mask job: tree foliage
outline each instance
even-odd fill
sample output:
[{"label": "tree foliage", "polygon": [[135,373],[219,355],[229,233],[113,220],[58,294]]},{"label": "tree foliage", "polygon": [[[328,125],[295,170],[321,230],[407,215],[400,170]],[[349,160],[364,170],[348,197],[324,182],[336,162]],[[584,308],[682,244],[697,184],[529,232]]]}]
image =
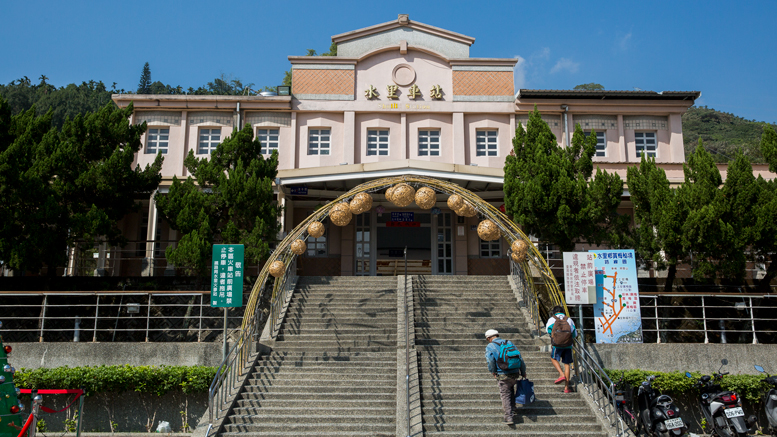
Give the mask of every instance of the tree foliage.
[{"label": "tree foliage", "polygon": [[142,71],[137,91],[135,92],[138,94],[152,94],[151,85],[151,76],[150,67],[148,62],[146,62],[142,70]]},{"label": "tree foliage", "polygon": [[575,90],[603,90],[606,88],[602,85],[597,83],[585,83],[587,84],[582,84],[578,85],[573,88]]},{"label": "tree foliage", "polygon": [[541,118],[540,112],[536,109],[530,113],[526,131],[519,124],[513,143],[513,150],[506,160],[504,185],[506,210],[523,229],[544,241],[549,241],[566,251],[573,250],[576,241],[580,240],[598,244],[606,240],[618,245],[628,219],[616,213],[623,190],[623,183],[617,174],[609,174],[598,169],[592,179],[596,139],[595,134],[586,138],[580,126],[576,126],[570,147],[566,148],[560,146],[550,128]]},{"label": "tree foliage", "polygon": [[52,111],[37,117],[35,107],[13,116],[8,104],[0,98],[0,204],[0,259],[12,269],[35,272],[48,265],[48,274],[53,276],[56,267],[64,266],[67,260],[66,249],[80,243],[90,246],[99,242],[107,242],[112,245],[121,244],[125,241],[117,225],[117,221],[139,206],[134,200],[137,195],[150,193],[160,184],[161,154],[150,167],[132,169],[133,160],[141,145],[140,139],[146,125],[130,125],[128,119],[134,108],[118,109],[111,103],[94,113],[88,113],[66,121],[61,131],[51,128]]},{"label": "tree foliage", "polygon": [[269,255],[269,242],[274,241],[279,228],[277,219],[280,212],[273,195],[272,182],[277,174],[278,156],[276,151],[266,160],[260,152],[261,143],[253,137],[253,129],[247,125],[218,146],[209,158],[197,159],[191,150],[185,161],[185,166],[192,176],[183,181],[174,178],[168,194],[156,196],[156,203],[160,212],[171,225],[181,233],[181,239],[176,247],[167,247],[166,254],[168,261],[195,274],[204,275],[209,267],[213,243],[218,242],[229,244],[244,244],[246,261],[258,262]]}]

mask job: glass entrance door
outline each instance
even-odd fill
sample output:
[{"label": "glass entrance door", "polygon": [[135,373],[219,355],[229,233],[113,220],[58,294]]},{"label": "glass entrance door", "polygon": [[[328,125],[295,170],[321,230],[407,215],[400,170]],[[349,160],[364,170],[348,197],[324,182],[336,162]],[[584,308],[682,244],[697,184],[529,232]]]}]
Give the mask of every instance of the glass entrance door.
[{"label": "glass entrance door", "polygon": [[371,229],[371,212],[366,212],[356,216],[355,229],[356,233],[355,238],[355,275],[360,276],[367,276],[372,274],[371,238],[372,234]]},{"label": "glass entrance door", "polygon": [[435,236],[436,252],[435,250],[436,259],[434,263],[434,274],[453,274],[453,229],[452,214],[449,212],[443,212],[436,215],[436,219],[433,221],[435,225],[435,232],[432,234]]}]

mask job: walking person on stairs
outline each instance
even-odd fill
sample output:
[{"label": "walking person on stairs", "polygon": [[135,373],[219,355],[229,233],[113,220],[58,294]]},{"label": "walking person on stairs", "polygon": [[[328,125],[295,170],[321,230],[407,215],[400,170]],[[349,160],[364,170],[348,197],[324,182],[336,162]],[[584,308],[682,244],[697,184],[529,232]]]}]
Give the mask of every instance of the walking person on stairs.
[{"label": "walking person on stairs", "polygon": [[497,330],[490,329],[485,332],[485,336],[488,342],[485,352],[485,357],[487,361],[489,371],[497,381],[504,412],[504,423],[507,425],[514,425],[513,416],[515,408],[515,390],[517,381],[519,377],[526,378],[526,373],[525,364],[521,358],[520,353],[514,345],[508,340],[501,339]]},{"label": "walking person on stairs", "polygon": [[[570,382],[570,365],[573,361],[572,352],[573,341],[577,336],[577,332],[575,326],[574,321],[565,314],[563,307],[559,306],[555,306],[551,311],[552,315],[546,324],[547,331],[551,336],[551,346],[552,344],[551,359],[552,363],[559,373],[559,378],[553,383],[558,384],[564,381],[564,393],[571,393]],[[562,372],[561,364],[565,365]]]}]

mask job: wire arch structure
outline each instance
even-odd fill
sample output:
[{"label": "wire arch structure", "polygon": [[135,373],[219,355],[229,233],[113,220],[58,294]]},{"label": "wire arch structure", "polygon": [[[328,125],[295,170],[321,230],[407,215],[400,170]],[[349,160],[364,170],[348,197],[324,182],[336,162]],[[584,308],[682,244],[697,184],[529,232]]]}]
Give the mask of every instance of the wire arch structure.
[{"label": "wire arch structure", "polygon": [[[457,194],[470,204],[477,212],[479,219],[489,219],[497,225],[503,238],[511,245],[514,241],[521,239],[527,243],[528,251],[526,258],[519,265],[523,274],[521,279],[525,286],[528,286],[538,300],[545,299],[551,306],[560,305],[567,311],[565,299],[547,263],[535,246],[516,224],[498,209],[470,191],[454,183],[424,176],[404,175],[377,179],[361,184],[317,210],[298,225],[279,243],[262,268],[253,287],[245,309],[242,325],[243,332],[247,332],[256,321],[257,309],[269,277],[269,266],[276,261],[282,261],[286,267],[283,275],[275,279],[270,303],[269,326],[277,325],[283,298],[283,290],[297,256],[289,250],[291,243],[298,239],[307,240],[307,228],[312,222],[325,220],[334,206],[340,203],[348,202],[359,193],[373,194],[381,192],[399,183],[405,183],[417,189],[426,186],[438,193],[449,195]],[[535,277],[542,281],[536,282]]]}]

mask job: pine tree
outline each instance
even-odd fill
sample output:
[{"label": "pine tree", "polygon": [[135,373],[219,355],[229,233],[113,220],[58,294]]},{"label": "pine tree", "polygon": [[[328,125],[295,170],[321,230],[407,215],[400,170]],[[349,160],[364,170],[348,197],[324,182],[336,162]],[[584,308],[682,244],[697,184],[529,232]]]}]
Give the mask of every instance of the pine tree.
[{"label": "pine tree", "polygon": [[[18,393],[14,383],[14,370],[8,363],[8,355],[11,351],[11,347],[4,345],[2,337],[0,335],[0,437],[14,437],[18,436],[22,424],[21,411],[23,407],[18,399]],[[0,322],[0,328],[2,328],[2,322]]]},{"label": "pine tree", "polygon": [[146,62],[143,68],[138,87],[137,94],[151,94],[151,76],[149,64],[150,63]]},{"label": "pine tree", "polygon": [[618,245],[626,231],[627,217],[615,214],[623,191],[623,183],[617,174],[609,174],[598,169],[595,176],[591,178],[594,166],[592,160],[595,153],[596,139],[595,134],[586,138],[581,128],[577,126],[569,148],[560,147],[555,136],[536,108],[530,115],[526,131],[521,125],[517,127],[511,154],[506,158],[504,188],[507,213],[527,232],[556,245],[563,251],[572,251],[577,240],[598,244],[607,241]]},{"label": "pine tree", "polygon": [[276,150],[266,160],[261,153],[261,144],[254,136],[252,127],[247,125],[218,146],[209,158],[197,159],[191,150],[184,164],[192,176],[183,181],[174,178],[168,194],[156,196],[156,203],[160,213],[182,236],[176,247],[167,247],[166,254],[167,261],[194,274],[205,275],[210,264],[212,246],[216,241],[228,244],[244,244],[246,261],[257,263],[269,255],[269,243],[275,240],[279,228],[278,221],[280,210],[276,203],[271,185],[277,174],[278,156]]},{"label": "pine tree", "polygon": [[[759,285],[759,291],[766,293],[771,292],[770,283],[777,275],[777,180],[765,181],[760,175],[757,181],[759,188],[759,196],[752,213],[756,218],[753,247],[758,257],[758,261],[768,264],[765,275]],[[762,152],[768,163],[771,172],[777,173],[777,134],[771,125],[765,125],[760,146]]]}]

